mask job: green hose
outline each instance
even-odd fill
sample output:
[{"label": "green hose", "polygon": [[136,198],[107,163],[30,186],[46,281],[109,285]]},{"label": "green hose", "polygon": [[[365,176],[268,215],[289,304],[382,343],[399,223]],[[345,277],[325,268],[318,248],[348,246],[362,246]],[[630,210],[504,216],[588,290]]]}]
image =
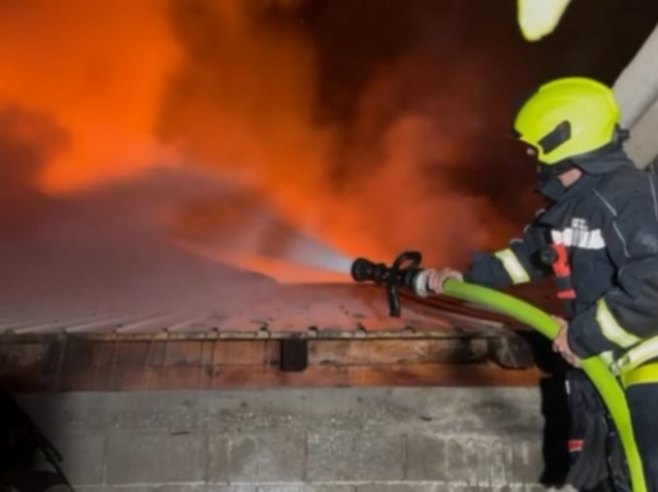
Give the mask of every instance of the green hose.
[{"label": "green hose", "polygon": [[[621,440],[629,468],[633,492],[646,492],[646,486],[641,461],[633,435],[629,409],[626,400],[624,392],[620,384],[601,357],[595,356],[582,361],[581,368],[588,376],[600,394],[614,422]],[[550,339],[554,339],[559,330],[557,323],[547,314],[541,310],[523,301],[498,291],[453,279],[447,279],[443,286],[445,295],[483,306],[509,316],[537,330]]]}]

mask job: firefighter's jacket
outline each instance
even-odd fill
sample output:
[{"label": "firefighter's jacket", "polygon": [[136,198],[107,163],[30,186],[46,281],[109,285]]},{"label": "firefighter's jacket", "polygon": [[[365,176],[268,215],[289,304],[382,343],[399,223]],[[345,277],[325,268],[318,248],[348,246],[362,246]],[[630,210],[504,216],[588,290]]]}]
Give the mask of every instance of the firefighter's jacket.
[{"label": "firefighter's jacket", "polygon": [[530,225],[525,230],[522,238],[512,241],[507,249],[491,254],[476,253],[465,276],[466,281],[496,287],[536,280],[550,273],[552,269],[541,263],[538,252],[550,242],[566,245],[572,273],[572,284],[576,295],[573,308],[574,315],[569,324],[569,343],[572,350],[582,358],[608,351],[618,354],[648,337],[658,333],[658,183],[652,174],[637,169],[625,157],[615,170],[601,174],[586,173]]}]

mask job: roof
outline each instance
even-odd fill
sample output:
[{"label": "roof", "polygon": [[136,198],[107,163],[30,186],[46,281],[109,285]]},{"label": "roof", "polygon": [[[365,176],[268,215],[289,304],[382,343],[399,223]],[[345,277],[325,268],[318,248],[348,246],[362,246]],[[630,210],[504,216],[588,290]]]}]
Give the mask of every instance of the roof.
[{"label": "roof", "polygon": [[224,338],[301,337],[315,338],[376,337],[428,337],[491,336],[503,334],[506,327],[520,328],[515,322],[493,313],[440,296],[425,300],[406,294],[402,295],[402,314],[400,318],[390,318],[383,288],[374,285],[354,284],[274,284],[254,290],[254,295],[246,298],[239,291],[233,296],[226,294],[215,304],[204,302],[195,306],[186,303],[155,306],[146,304],[143,309],[135,305],[87,305],[68,310],[51,307],[45,310],[39,308],[3,306],[0,310],[0,333],[18,335],[38,335],[64,333],[104,336],[111,335],[137,336],[141,334],[152,336],[158,333],[165,333],[171,337],[215,336]]}]

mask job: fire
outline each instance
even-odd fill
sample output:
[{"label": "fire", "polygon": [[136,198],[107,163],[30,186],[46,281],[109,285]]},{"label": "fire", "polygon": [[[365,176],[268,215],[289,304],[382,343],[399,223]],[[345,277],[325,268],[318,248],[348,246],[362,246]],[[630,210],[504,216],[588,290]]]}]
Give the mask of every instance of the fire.
[{"label": "fire", "polygon": [[0,15],[0,107],[11,104],[26,110],[44,114],[69,134],[69,146],[46,164],[39,179],[41,188],[50,192],[75,189],[130,175],[165,158],[167,151],[155,135],[160,105],[169,77],[179,62],[180,53],[165,16],[165,1],[134,2],[129,0],[102,0],[91,2],[83,0],[65,0],[54,2],[35,0],[13,0],[1,2]]},{"label": "fire", "polygon": [[[317,92],[319,84],[320,62],[303,26],[288,12],[286,2],[249,3],[245,2],[197,2],[194,9],[179,3],[172,21],[186,57],[171,89],[160,128],[162,137],[177,143],[186,160],[200,163],[240,182],[247,182],[288,223],[352,256],[364,254],[385,260],[406,249],[422,248],[431,262],[462,262],[469,247],[483,247],[496,236],[503,236],[506,224],[495,217],[486,198],[451,189],[443,175],[471,162],[469,151],[473,134],[482,131],[477,120],[462,116],[460,104],[471,105],[482,89],[472,84],[474,66],[455,67],[453,77],[465,90],[454,88],[450,96],[427,84],[428,74],[422,53],[403,56],[387,70],[377,70],[360,92],[352,122],[317,123]],[[287,15],[274,16],[262,5],[277,6]],[[430,80],[442,80],[447,76],[434,72]]]},{"label": "fire", "polygon": [[[0,109],[9,106],[40,115],[66,135],[66,144],[45,159],[32,185],[49,194],[75,193],[118,180],[130,180],[163,163],[211,170],[225,181],[249,190],[281,222],[350,256],[362,255],[385,260],[406,249],[422,249],[433,263],[461,263],[466,250],[486,246],[507,224],[496,217],[487,198],[449,185],[453,170],[469,163],[472,136],[481,130],[479,120],[460,116],[459,104],[476,104],[482,88],[476,86],[478,66],[454,66],[455,74],[427,73],[426,53],[404,53],[372,73],[359,88],[351,87],[355,102],[351,118],[319,121],[320,56],[298,11],[304,2],[285,0],[249,1],[157,0],[145,1],[121,0],[6,0],[0,6]],[[215,242],[213,217],[222,215],[222,202],[206,212],[198,203],[218,203],[204,197],[184,199],[172,227],[177,241],[191,235],[197,248]],[[244,251],[243,258],[263,258],[262,250]],[[430,84],[450,78],[444,93]],[[190,217],[190,213],[209,215],[206,222]]]}]

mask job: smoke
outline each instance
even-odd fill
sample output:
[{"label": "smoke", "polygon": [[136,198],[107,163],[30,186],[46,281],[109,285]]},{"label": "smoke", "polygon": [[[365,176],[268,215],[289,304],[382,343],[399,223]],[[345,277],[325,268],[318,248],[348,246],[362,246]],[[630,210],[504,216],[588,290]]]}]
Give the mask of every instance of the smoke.
[{"label": "smoke", "polygon": [[32,318],[135,312],[144,313],[192,311],[198,313],[246,302],[250,296],[258,296],[272,287],[272,280],[244,269],[191,254],[168,239],[170,227],[181,207],[191,199],[225,196],[227,187],[213,176],[188,170],[158,168],[133,176],[133,180],[112,183],[60,197],[47,203],[38,223],[25,235],[13,241],[5,241],[0,244],[0,268],[4,279],[0,287],[0,300],[13,313],[26,312]]},{"label": "smoke", "polygon": [[48,200],[44,195],[38,192],[37,183],[39,175],[50,160],[67,147],[67,134],[47,117],[41,114],[31,113],[16,107],[6,107],[0,110],[0,171],[0,240],[21,237],[31,232],[41,219]]},{"label": "smoke", "polygon": [[313,203],[331,144],[331,131],[312,124],[315,77],[313,50],[293,15],[295,2],[243,2],[235,0],[216,2],[195,0],[173,2],[170,18],[186,58],[166,99],[160,128],[162,137],[176,144],[186,160],[207,166],[266,195],[273,207],[292,215],[297,226],[312,226],[316,219],[313,215],[317,208]]},{"label": "smoke", "polygon": [[[468,82],[486,73],[485,65],[465,66],[454,60],[449,72],[444,71],[438,56],[420,52],[421,45],[414,54],[403,57],[376,72],[359,99],[353,120],[348,127],[350,142],[340,150],[342,166],[334,176],[333,189],[339,193],[338,205],[341,219],[352,226],[352,237],[364,236],[377,239],[378,255],[388,255],[406,248],[421,248],[433,263],[463,261],[465,251],[483,248],[505,233],[508,224],[496,215],[494,205],[487,196],[461,186],[456,176],[468,169],[486,166],[487,162],[479,159],[476,150],[480,135],[490,131],[482,117],[487,96]],[[481,169],[481,176],[486,176],[486,169]]]},{"label": "smoke", "polygon": [[[13,283],[28,286],[46,277],[72,291],[113,298],[120,285],[140,286],[124,292],[161,291],[163,271],[185,284],[172,262],[197,270],[190,258],[265,272],[282,280],[340,278],[316,269],[345,272],[354,255],[388,259],[405,249],[421,249],[432,263],[463,263],[466,250],[485,247],[504,225],[487,195],[459,183],[464,170],[477,165],[472,141],[489,129],[480,119],[486,98],[478,82],[490,67],[485,63],[450,59],[467,47],[461,42],[436,50],[455,37],[443,10],[417,12],[405,3],[384,2],[379,16],[365,2],[340,5],[318,1],[158,0],[151,2],[65,0],[59,3],[8,0],[0,5],[0,108],[6,108],[3,118],[3,195],[9,211],[3,215],[3,231],[32,231],[33,242],[6,255],[29,264],[28,251],[42,258],[27,269],[14,271]],[[177,167],[175,183],[164,192],[158,167]],[[214,179],[193,179],[196,169],[204,169],[222,183],[221,189],[203,186]],[[16,133],[27,121],[32,129],[27,140]],[[341,9],[353,10],[354,16],[340,15]],[[370,28],[362,33],[359,18]],[[17,144],[25,155],[14,155]]]},{"label": "smoke", "polygon": [[[128,0],[59,0],[5,0],[0,3],[0,198],[0,235],[23,240],[25,247],[11,250],[24,264],[53,247],[52,265],[65,264],[81,278],[107,278],[107,285],[129,284],[141,275],[163,284],[155,270],[172,273],[178,265],[225,263],[241,268],[278,270],[278,278],[295,279],[292,262],[344,271],[350,257],[369,256],[385,261],[405,249],[423,250],[429,263],[463,266],[470,250],[494,248],[528,215],[532,168],[523,176],[521,164],[507,154],[503,140],[513,114],[513,101],[543,78],[543,62],[554,72],[561,56],[523,45],[515,25],[513,2],[406,2],[402,0],[153,0],[145,3]],[[140,259],[148,271],[120,258],[105,269],[95,270],[93,256]],[[75,275],[40,262],[41,271],[75,281]]]},{"label": "smoke", "polygon": [[[352,260],[330,247],[316,240],[287,223],[274,213],[270,205],[252,191],[229,189],[220,194],[209,195],[206,199],[198,198],[191,200],[179,208],[175,229],[169,231],[178,245],[201,256],[257,270],[281,281],[295,281],[297,273],[297,281],[311,281],[315,279],[326,281],[333,279],[347,281]],[[285,272],[286,268],[292,270],[296,272]]]},{"label": "smoke", "polygon": [[[476,150],[480,136],[493,130],[484,117],[505,105],[498,97],[494,106],[481,82],[496,72],[494,64],[459,39],[442,12],[433,12],[430,24],[422,20],[427,11],[417,12],[401,3],[388,2],[386,25],[378,25],[372,32],[390,32],[404,20],[394,43],[381,51],[350,53],[349,45],[363,46],[371,31],[353,29],[364,18],[358,15],[336,18],[336,11],[343,7],[353,11],[365,8],[363,3],[337,6],[319,1],[321,13],[312,10],[311,2],[215,2],[198,0],[172,3],[170,18],[185,59],[166,99],[160,130],[163,138],[175,144],[188,161],[199,163],[252,187],[286,222],[350,255],[369,255],[388,259],[404,248],[424,249],[434,263],[464,263],[464,251],[486,247],[509,231],[509,222],[499,217],[488,195],[467,189],[454,175],[483,164]],[[338,34],[353,35],[354,39],[338,39],[314,19],[326,19],[345,24],[345,18],[355,19]],[[327,61],[354,59],[332,85],[318,76],[332,77],[326,66]],[[321,50],[329,34],[335,41],[331,48]],[[324,97],[339,102],[329,111]],[[340,97],[334,98],[330,92],[342,82],[340,86]],[[370,9],[368,23],[379,18]]]}]

